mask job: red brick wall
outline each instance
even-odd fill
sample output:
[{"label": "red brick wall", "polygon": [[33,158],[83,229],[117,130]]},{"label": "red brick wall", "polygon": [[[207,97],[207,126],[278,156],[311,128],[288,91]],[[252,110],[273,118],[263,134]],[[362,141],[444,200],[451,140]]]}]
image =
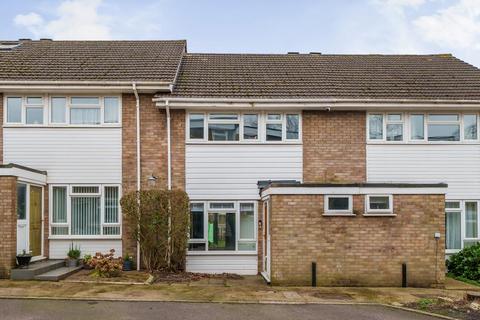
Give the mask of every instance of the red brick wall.
[{"label": "red brick wall", "polygon": [[[397,217],[364,217],[364,196],[354,196],[354,217],[331,217],[323,216],[324,195],[273,195],[271,199],[272,203],[271,233],[272,275],[272,284],[301,285],[311,285],[311,262],[317,262],[317,285],[322,286],[401,286],[401,269],[403,261],[407,263],[409,286],[427,287],[444,283],[445,265],[444,260],[445,254],[444,195],[394,195],[394,212]],[[441,232],[441,238],[437,242],[434,238],[435,232]]]},{"label": "red brick wall", "polygon": [[0,278],[9,278],[11,268],[15,265],[16,255],[16,242],[17,222],[16,205],[17,191],[16,186],[17,178],[13,177],[4,176],[0,178],[0,238],[2,239],[0,242]]},{"label": "red brick wall", "polygon": [[366,116],[365,112],[355,111],[334,111],[330,112],[322,111],[304,111],[302,120],[303,132],[303,176],[304,182],[340,182],[345,183],[366,182]]},{"label": "red brick wall", "polygon": [[[167,145],[166,112],[155,107],[152,94],[141,94],[140,98],[141,144],[141,185],[143,189],[153,188],[167,188]],[[123,194],[136,190],[136,102],[134,94],[124,94],[122,98],[123,102],[122,117],[122,152]],[[185,189],[185,110],[171,110],[171,136],[172,158],[172,188]],[[136,243],[129,238],[130,228],[124,223],[123,228],[123,252],[131,254],[136,253]],[[146,180],[152,174],[158,178],[154,186]]]}]

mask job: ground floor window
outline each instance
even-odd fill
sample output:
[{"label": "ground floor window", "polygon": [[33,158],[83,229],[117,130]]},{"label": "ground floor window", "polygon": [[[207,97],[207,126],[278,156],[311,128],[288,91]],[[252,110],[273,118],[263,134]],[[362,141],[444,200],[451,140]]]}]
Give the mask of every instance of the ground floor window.
[{"label": "ground floor window", "polygon": [[467,200],[463,201],[447,201],[445,205],[446,247],[447,253],[455,252],[463,248],[476,243],[480,241],[479,229],[480,225],[479,212],[479,201],[473,200]]},{"label": "ground floor window", "polygon": [[191,218],[189,247],[189,251],[208,251],[212,252],[219,251],[237,251],[244,252],[249,251],[256,252],[256,202],[240,201],[196,201],[191,203]]},{"label": "ground floor window", "polygon": [[121,232],[120,221],[120,187],[117,185],[52,185],[50,190],[51,198],[50,204],[51,220],[51,236],[56,237],[81,236],[119,236]]}]

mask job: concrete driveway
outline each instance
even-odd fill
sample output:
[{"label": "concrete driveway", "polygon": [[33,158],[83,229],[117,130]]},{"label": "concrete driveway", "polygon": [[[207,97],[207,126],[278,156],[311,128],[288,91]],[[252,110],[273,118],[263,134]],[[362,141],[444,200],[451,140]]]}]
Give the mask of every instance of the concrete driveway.
[{"label": "concrete driveway", "polygon": [[230,304],[208,303],[148,302],[120,302],[86,301],[45,300],[9,299],[0,299],[0,318],[4,320],[33,319],[59,320],[70,319],[94,319],[111,320],[136,319],[193,320],[222,320],[247,319],[256,320],[277,319],[284,320],[298,319],[307,320],[311,319],[360,320],[366,319],[391,320],[409,319],[420,320],[432,320],[436,318],[406,311],[371,305],[283,305],[261,304]]}]

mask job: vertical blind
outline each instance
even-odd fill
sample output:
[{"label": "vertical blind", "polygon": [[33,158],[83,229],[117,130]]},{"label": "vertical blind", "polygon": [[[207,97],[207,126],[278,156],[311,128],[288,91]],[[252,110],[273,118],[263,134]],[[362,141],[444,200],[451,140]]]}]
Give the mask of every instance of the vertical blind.
[{"label": "vertical blind", "polygon": [[66,187],[53,187],[53,217],[52,222],[55,223],[67,223],[67,192]]},{"label": "vertical blind", "polygon": [[119,200],[118,189],[117,187],[105,187],[105,213],[104,222],[107,223],[118,223],[118,204]]},{"label": "vertical blind", "polygon": [[71,218],[72,235],[100,235],[101,231],[101,220],[100,199],[97,197],[72,197],[71,213],[72,219]]}]

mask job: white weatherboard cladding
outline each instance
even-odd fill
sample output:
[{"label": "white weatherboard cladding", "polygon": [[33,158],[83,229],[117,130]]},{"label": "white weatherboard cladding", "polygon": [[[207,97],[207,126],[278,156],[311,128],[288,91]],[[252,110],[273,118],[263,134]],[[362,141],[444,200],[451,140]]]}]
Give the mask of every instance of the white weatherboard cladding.
[{"label": "white weatherboard cladding", "polygon": [[379,144],[377,145],[367,145],[367,176],[368,182],[388,182],[431,183],[443,182],[448,183],[446,199],[480,199],[480,145],[474,144],[437,144],[401,145]]},{"label": "white weatherboard cladding", "polygon": [[242,275],[257,275],[257,255],[187,255],[186,268],[187,272],[209,273],[213,274],[224,273],[230,273]]},{"label": "white weatherboard cladding", "polygon": [[246,144],[240,145],[228,144],[186,144],[186,190],[191,199],[215,200],[219,199],[242,200],[250,200],[259,199],[259,191],[257,185],[258,180],[302,180],[302,145],[298,144]]},{"label": "white weatherboard cladding", "polygon": [[35,169],[47,171],[47,183],[121,183],[122,158],[122,143],[121,128],[23,128],[4,128],[4,163],[14,163],[30,167]]},{"label": "white weatherboard cladding", "polygon": [[97,239],[93,240],[49,240],[49,259],[62,259],[66,258],[66,257],[71,245],[78,247],[81,251],[81,257],[87,254],[93,255],[97,252],[104,254],[109,253],[111,249],[115,249],[115,256],[122,256],[122,240],[104,240]]}]

